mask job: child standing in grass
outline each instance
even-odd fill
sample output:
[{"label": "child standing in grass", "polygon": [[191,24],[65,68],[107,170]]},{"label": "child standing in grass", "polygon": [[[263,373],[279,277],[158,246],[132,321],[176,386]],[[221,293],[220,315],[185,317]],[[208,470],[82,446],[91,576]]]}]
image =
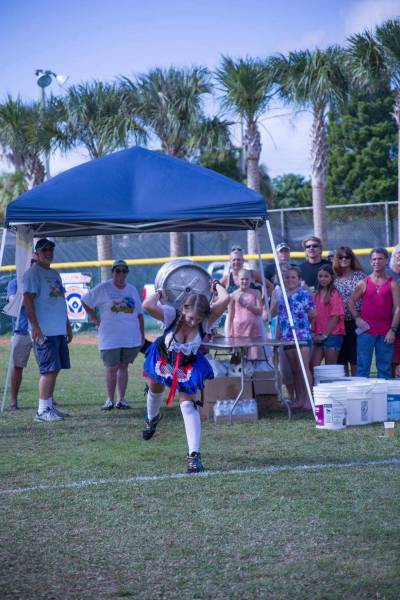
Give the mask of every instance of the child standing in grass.
[{"label": "child standing in grass", "polygon": [[230,299],[226,289],[216,281],[213,285],[215,300],[211,306],[206,296],[199,294],[189,294],[179,311],[167,304],[160,304],[161,293],[157,292],[143,303],[143,308],[152,316],[164,324],[164,334],[152,343],[146,353],[143,374],[149,381],[149,388],[147,396],[147,413],[144,420],[143,439],[148,440],[152,438],[161,419],[160,409],[162,404],[165,386],[170,388],[167,405],[172,404],[177,389],[183,418],[188,446],[187,473],[197,473],[204,470],[201,459],[200,449],[201,437],[201,423],[198,407],[201,403],[197,394],[204,388],[205,380],[214,378],[212,369],[207,359],[200,350],[202,340],[226,309]]},{"label": "child standing in grass", "polygon": [[344,308],[342,299],[339,293],[335,288],[334,283],[334,274],[331,265],[325,265],[319,269],[317,277],[317,287],[314,299],[316,307],[316,315],[313,321],[312,327],[314,344],[312,354],[311,363],[313,367],[321,364],[323,358],[326,364],[336,364],[345,333],[344,320]]},{"label": "child standing in grass", "polygon": [[[298,267],[292,266],[283,275],[285,287],[298,341],[302,343],[300,348],[309,385],[312,386],[312,377],[309,368],[312,337],[310,322],[314,315],[314,303],[309,291],[301,286],[301,272]],[[295,346],[284,348],[293,376],[296,399],[296,403],[291,406],[307,411],[311,410],[309,399],[300,363]],[[275,290],[271,311],[272,316],[278,315],[279,340],[286,342],[294,342],[293,335],[285,305],[282,291]]]},{"label": "child standing in grass", "polygon": [[[259,337],[263,329],[263,325],[261,317],[262,313],[262,301],[261,294],[258,290],[250,288],[251,278],[251,271],[243,269],[238,272],[239,284],[239,289],[235,291],[231,294],[231,301],[229,305],[227,331],[229,337]],[[264,358],[264,352],[262,348],[253,347],[248,349],[247,359],[255,360]]]}]

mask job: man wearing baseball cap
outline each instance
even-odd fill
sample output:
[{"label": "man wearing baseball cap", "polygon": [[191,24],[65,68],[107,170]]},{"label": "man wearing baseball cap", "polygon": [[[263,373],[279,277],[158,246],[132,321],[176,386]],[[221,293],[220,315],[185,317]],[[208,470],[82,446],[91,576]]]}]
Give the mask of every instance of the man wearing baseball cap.
[{"label": "man wearing baseball cap", "polygon": [[[286,270],[290,263],[290,248],[288,244],[283,241],[276,246],[276,250],[279,263],[282,271]],[[278,285],[278,281],[275,262],[267,266],[265,273],[267,279],[271,281],[274,285]]]},{"label": "man wearing baseball cap", "polygon": [[115,405],[116,409],[129,409],[130,407],[125,398],[128,380],[128,365],[134,361],[144,342],[144,318],[139,294],[136,287],[126,281],[129,270],[128,264],[122,259],[115,261],[112,266],[112,279],[97,285],[87,294],[82,299],[82,304],[92,321],[97,324],[99,336],[99,348],[105,371],[105,378],[107,393],[107,398],[102,408],[105,412],[114,409],[114,395],[117,390],[117,401]]},{"label": "man wearing baseball cap", "polygon": [[64,415],[53,406],[53,395],[58,374],[61,369],[70,369],[70,364],[68,344],[72,339],[72,330],[67,317],[67,311],[63,285],[59,273],[55,270],[50,268],[54,253],[55,243],[49,239],[43,238],[37,241],[35,248],[37,263],[31,266],[25,273],[23,279],[24,304],[29,320],[34,351],[40,374],[39,383],[39,402],[38,411],[34,420],[40,422],[51,422],[63,419]]}]

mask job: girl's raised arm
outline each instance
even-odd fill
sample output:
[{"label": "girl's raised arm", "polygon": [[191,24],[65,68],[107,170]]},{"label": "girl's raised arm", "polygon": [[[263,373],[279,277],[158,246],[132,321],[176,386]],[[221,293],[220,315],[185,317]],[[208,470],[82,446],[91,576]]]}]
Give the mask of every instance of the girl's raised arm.
[{"label": "girl's raised arm", "polygon": [[212,287],[217,296],[211,307],[211,312],[208,318],[208,323],[213,324],[223,313],[227,307],[230,301],[230,296],[226,289],[223,287],[219,281],[213,281]]},{"label": "girl's raised arm", "polygon": [[162,291],[158,291],[147,299],[145,299],[142,305],[144,310],[157,320],[162,321],[164,320],[164,314],[162,308],[158,303],[162,296]]}]

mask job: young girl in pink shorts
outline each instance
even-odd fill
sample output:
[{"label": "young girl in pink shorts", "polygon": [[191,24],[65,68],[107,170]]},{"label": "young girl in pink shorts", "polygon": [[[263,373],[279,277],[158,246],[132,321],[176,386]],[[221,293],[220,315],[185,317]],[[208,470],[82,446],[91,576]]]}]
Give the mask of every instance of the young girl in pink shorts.
[{"label": "young girl in pink shorts", "polygon": [[339,293],[334,286],[334,274],[331,265],[323,265],[318,272],[318,278],[317,289],[314,297],[314,301],[316,309],[316,315],[312,323],[313,339],[313,347],[311,361],[312,366],[319,366],[324,358],[326,364],[336,364],[345,333],[344,320],[344,308],[342,299]]}]

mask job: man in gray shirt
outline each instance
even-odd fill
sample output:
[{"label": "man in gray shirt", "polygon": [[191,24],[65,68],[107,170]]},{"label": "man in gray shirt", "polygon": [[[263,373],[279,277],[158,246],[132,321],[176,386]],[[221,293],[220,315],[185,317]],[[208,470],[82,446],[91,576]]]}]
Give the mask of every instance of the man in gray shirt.
[{"label": "man in gray shirt", "polygon": [[68,319],[63,285],[59,273],[49,267],[53,259],[55,244],[51,241],[43,238],[36,243],[35,249],[38,259],[37,263],[27,270],[23,277],[24,304],[30,324],[33,346],[40,374],[39,383],[39,402],[38,411],[35,417],[35,421],[48,422],[59,420],[65,416],[56,409],[53,404],[53,395],[57,377],[60,369],[70,369],[68,344],[72,339],[72,330]]}]

